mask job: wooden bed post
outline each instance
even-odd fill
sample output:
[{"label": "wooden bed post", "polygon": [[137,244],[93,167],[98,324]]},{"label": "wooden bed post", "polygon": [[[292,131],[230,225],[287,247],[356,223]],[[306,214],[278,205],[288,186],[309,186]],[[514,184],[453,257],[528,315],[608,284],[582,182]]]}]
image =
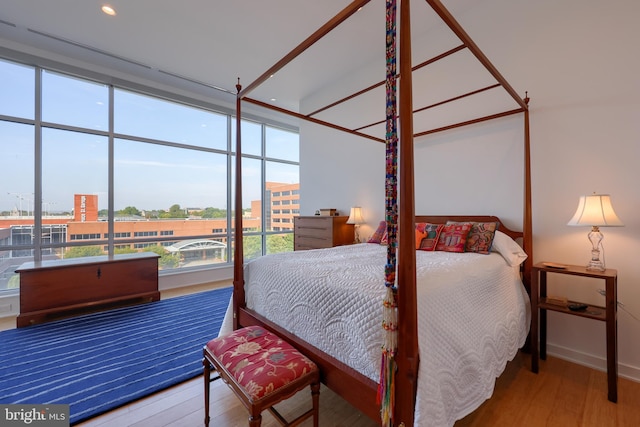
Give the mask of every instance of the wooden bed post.
[{"label": "wooden bed post", "polygon": [[396,357],[398,369],[396,377],[394,425],[403,424],[408,427],[413,426],[415,407],[419,358],[417,322],[416,261],[415,240],[415,211],[413,126],[412,75],[411,48],[410,1],[400,1],[400,91],[399,118],[400,122],[399,165],[399,203],[402,207],[399,212],[398,267],[398,292],[397,296],[398,316],[398,347]]},{"label": "wooden bed post", "polygon": [[240,93],[242,88],[239,78],[236,87],[237,91],[236,108],[236,128],[235,173],[235,200],[234,209],[235,209],[233,234],[234,238],[234,276],[233,285],[234,289],[233,294],[233,330],[239,329],[239,309],[245,306],[245,298],[243,268],[243,234],[242,211],[242,181],[241,118],[241,98]]},{"label": "wooden bed post", "polygon": [[[528,108],[524,110],[524,167],[525,173],[524,206],[523,231],[524,235],[523,240],[523,250],[529,255],[524,263],[523,274],[523,282],[527,290],[530,291],[532,266],[533,266],[533,248],[532,243],[533,237],[532,233],[531,180],[530,153],[530,133],[529,110]],[[528,107],[529,99],[527,92],[523,101]]]}]

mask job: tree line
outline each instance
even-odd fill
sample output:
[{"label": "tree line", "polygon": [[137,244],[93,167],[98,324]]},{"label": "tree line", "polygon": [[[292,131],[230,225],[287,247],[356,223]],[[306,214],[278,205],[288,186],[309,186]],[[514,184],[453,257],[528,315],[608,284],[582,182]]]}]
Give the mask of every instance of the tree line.
[{"label": "tree line", "polygon": [[[167,210],[141,210],[133,206],[128,206],[115,212],[115,216],[136,216],[143,217],[147,219],[176,219],[194,217],[209,219],[217,218],[224,219],[227,215],[227,210],[225,209],[210,207],[205,208],[201,210],[196,210],[183,208],[178,204],[174,204]],[[108,211],[105,209],[99,211],[99,216],[107,217]],[[247,212],[249,209],[245,209]]]}]

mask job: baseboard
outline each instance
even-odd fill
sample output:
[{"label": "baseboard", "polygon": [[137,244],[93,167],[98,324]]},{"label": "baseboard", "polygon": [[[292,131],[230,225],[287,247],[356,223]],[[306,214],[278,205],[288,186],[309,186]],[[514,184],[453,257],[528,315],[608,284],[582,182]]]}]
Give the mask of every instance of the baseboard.
[{"label": "baseboard", "polygon": [[[606,358],[593,355],[577,351],[572,349],[549,343],[547,343],[547,354],[552,356],[601,371],[606,372]],[[618,373],[619,377],[640,383],[640,368],[633,366],[623,364],[619,362],[618,365]]]},{"label": "baseboard", "polygon": [[159,275],[159,290],[162,291],[202,284],[233,279],[233,266],[226,264],[225,265],[185,271],[176,270]]},{"label": "baseboard", "polygon": [[0,318],[9,317],[16,317],[19,313],[19,294],[15,293],[12,295],[8,295],[0,296]]}]

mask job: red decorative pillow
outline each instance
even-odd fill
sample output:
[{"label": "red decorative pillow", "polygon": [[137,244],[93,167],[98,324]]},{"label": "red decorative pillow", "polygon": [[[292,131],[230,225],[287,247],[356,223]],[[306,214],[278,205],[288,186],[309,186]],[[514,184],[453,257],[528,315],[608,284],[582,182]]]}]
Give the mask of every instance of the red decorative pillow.
[{"label": "red decorative pillow", "polygon": [[369,239],[366,243],[376,243],[378,244],[382,242],[382,239],[386,232],[386,220],[385,222],[384,220],[379,223],[378,227],[374,233]]},{"label": "red decorative pillow", "polygon": [[466,239],[472,227],[472,223],[459,223],[457,224],[449,224],[444,226],[440,234],[437,245],[435,250],[439,251],[456,252],[465,252]]},{"label": "red decorative pillow", "polygon": [[420,223],[416,223],[416,249],[421,250],[427,251],[431,251],[435,250],[439,237],[444,226],[443,224]]}]

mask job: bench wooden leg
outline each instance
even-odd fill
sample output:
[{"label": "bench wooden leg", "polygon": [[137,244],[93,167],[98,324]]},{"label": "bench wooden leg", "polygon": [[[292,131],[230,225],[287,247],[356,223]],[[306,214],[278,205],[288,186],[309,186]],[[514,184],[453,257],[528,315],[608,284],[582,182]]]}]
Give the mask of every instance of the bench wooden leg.
[{"label": "bench wooden leg", "polygon": [[210,392],[210,384],[211,366],[209,362],[205,357],[202,361],[204,368],[203,374],[204,380],[204,404],[205,414],[204,423],[205,427],[209,427],[210,416],[209,412]]},{"label": "bench wooden leg", "polygon": [[261,425],[262,417],[260,412],[258,412],[256,416],[256,414],[251,415],[249,418],[249,427],[260,427]]},{"label": "bench wooden leg", "polygon": [[312,403],[314,412],[313,419],[313,423],[314,427],[319,427],[319,402],[320,386],[320,382],[311,384]]}]

